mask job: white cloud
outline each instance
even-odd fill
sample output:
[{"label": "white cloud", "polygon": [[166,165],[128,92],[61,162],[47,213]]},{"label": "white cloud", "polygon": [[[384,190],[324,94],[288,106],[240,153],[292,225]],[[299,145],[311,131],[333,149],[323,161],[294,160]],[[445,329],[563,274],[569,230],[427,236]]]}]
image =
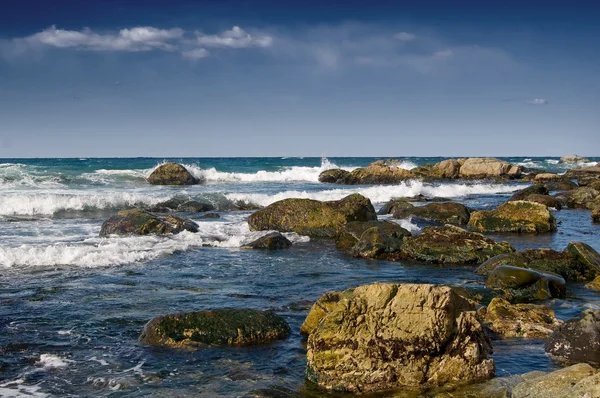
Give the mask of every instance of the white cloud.
[{"label": "white cloud", "polygon": [[130,52],[143,51],[148,51],[156,49],[167,51],[173,51],[176,47],[168,41],[182,38],[184,30],[178,28],[168,29],[159,29],[152,27],[137,27],[129,29],[122,29],[116,34],[98,34],[87,28],[80,31],[76,31],[57,29],[54,25],[43,31],[27,37],[23,40],[31,44],[38,44],[60,48],[75,48],[83,50],[108,51],[126,51]]},{"label": "white cloud", "polygon": [[546,105],[548,104],[548,100],[547,99],[539,98],[536,98],[532,99],[527,101],[526,100],[527,104],[534,105]]},{"label": "white cloud", "polygon": [[396,40],[405,41],[412,41],[416,39],[416,35],[411,33],[405,32],[401,32],[397,33],[393,36]]},{"label": "white cloud", "polygon": [[433,53],[433,57],[436,58],[440,59],[447,58],[453,56],[453,51],[450,49],[447,49],[443,50],[437,51]]},{"label": "white cloud", "polygon": [[197,48],[199,49],[195,49],[187,51],[182,52],[182,56],[187,59],[190,59],[195,60],[205,58],[209,56],[210,55],[209,51],[203,48]]},{"label": "white cloud", "polygon": [[197,42],[201,45],[209,47],[247,48],[248,47],[270,47],[273,42],[273,38],[266,35],[254,36],[244,30],[238,26],[235,26],[231,29],[225,31],[218,35],[205,35],[199,32],[196,32],[197,38]]}]

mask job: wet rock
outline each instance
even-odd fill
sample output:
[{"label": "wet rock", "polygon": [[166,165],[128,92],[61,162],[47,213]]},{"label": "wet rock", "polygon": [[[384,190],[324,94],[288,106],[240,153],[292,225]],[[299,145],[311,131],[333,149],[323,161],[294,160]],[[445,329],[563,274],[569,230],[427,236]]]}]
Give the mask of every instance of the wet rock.
[{"label": "wet rock", "polygon": [[510,253],[500,254],[489,259],[484,262],[478,267],[476,268],[475,273],[482,276],[487,276],[496,268],[503,265],[507,265],[519,267],[523,268],[527,268],[527,261],[521,253],[514,252]]},{"label": "wet rock", "polygon": [[501,298],[493,298],[485,310],[484,322],[488,328],[497,334],[504,337],[543,338],[549,337],[552,333],[562,322],[556,319],[554,312],[549,308],[542,305],[528,304],[513,304]]},{"label": "wet rock", "polygon": [[494,177],[499,178],[517,178],[521,175],[523,168],[495,158],[469,158],[460,166],[460,178],[469,178],[473,179]]},{"label": "wet rock", "polygon": [[160,202],[146,209],[154,213],[164,213],[177,210],[178,207],[189,200],[187,196],[176,196],[168,200]]},{"label": "wet rock", "polygon": [[340,250],[357,257],[370,258],[386,258],[398,252],[402,245],[404,238],[411,236],[410,232],[391,221],[375,221],[361,222],[355,221],[347,224],[342,228],[336,240],[336,247]]},{"label": "wet rock", "polygon": [[583,163],[587,163],[591,162],[586,158],[575,154],[570,154],[572,155],[566,155],[560,158],[559,163],[566,163],[570,164]]},{"label": "wet rock", "polygon": [[506,242],[496,242],[480,234],[466,231],[456,226],[447,225],[442,227],[426,227],[419,236],[405,238],[402,247],[401,256],[406,259],[421,262],[444,264],[479,264],[499,254],[514,252],[514,248]]},{"label": "wet rock", "polygon": [[295,232],[302,235],[321,237],[335,237],[346,223],[353,221],[369,221],[377,219],[375,211],[369,199],[359,194],[354,194],[337,201],[323,202],[307,199],[287,199],[273,203],[249,216],[248,221],[251,230],[274,230],[282,232]]},{"label": "wet rock", "polygon": [[491,352],[491,344],[476,316],[474,305],[454,292],[450,287],[430,285],[378,283],[352,289],[327,297],[327,308],[315,305],[307,317],[311,319],[308,325],[303,325],[304,332],[309,334],[307,344],[307,378],[325,389],[354,392],[369,392],[403,387],[421,388],[462,384],[490,378],[494,373],[494,362],[488,357]]},{"label": "wet rock", "polygon": [[590,246],[588,244],[581,242],[570,242],[565,251],[573,256],[575,261],[578,266],[581,277],[580,279],[587,280],[593,279],[598,275],[600,275],[600,254]]},{"label": "wet rock", "polygon": [[579,187],[575,182],[568,180],[563,180],[565,181],[553,182],[547,182],[544,184],[546,188],[550,191],[567,191],[571,190],[576,189]]},{"label": "wet rock", "polygon": [[241,346],[266,343],[287,337],[290,329],[285,320],[271,311],[261,311],[249,309],[219,309],[211,311],[184,313],[162,316],[152,319],[145,327],[140,337],[140,342],[144,344],[175,347],[190,347],[220,345],[228,345]]},{"label": "wet rock", "polygon": [[587,288],[600,292],[600,276],[597,276],[593,281],[585,285]]},{"label": "wet rock", "polygon": [[600,191],[590,187],[582,187],[566,192],[560,195],[565,198],[565,201],[568,207],[572,208],[591,209],[596,207],[600,207]]},{"label": "wet rock", "polygon": [[241,200],[237,200],[232,203],[233,210],[242,211],[248,211],[259,210],[263,208],[262,206],[247,201]]},{"label": "wet rock", "polygon": [[411,199],[407,198],[396,198],[391,200],[383,205],[381,209],[376,213],[380,215],[391,214],[398,210],[406,209],[410,209],[416,207],[410,203]]},{"label": "wet rock", "polygon": [[432,167],[431,174],[440,178],[449,179],[454,179],[459,177],[460,172],[461,164],[458,160],[454,159],[447,159],[436,164]]},{"label": "wet rock", "polygon": [[292,246],[292,242],[288,240],[285,236],[278,232],[272,232],[243,246],[243,248],[255,249],[278,250],[282,249],[286,249]]},{"label": "wet rock", "polygon": [[566,282],[561,276],[554,274],[544,273],[529,269],[511,266],[503,265],[494,269],[489,275],[485,286],[487,287],[504,292],[504,298],[511,302],[529,302],[554,298],[561,298],[565,297],[566,287]]},{"label": "wet rock", "polygon": [[595,166],[587,167],[578,167],[574,169],[568,171],[565,176],[570,179],[577,179],[580,186],[585,186],[591,184],[595,182],[600,181],[600,164]]},{"label": "wet rock", "polygon": [[176,234],[185,230],[192,232],[198,232],[198,225],[190,220],[172,216],[160,216],[141,209],[132,209],[128,210],[123,210],[119,212],[114,216],[105,221],[101,227],[100,236],[119,235],[147,235]]},{"label": "wet rock", "polygon": [[352,290],[348,290],[344,292],[328,292],[321,296],[312,306],[301,327],[300,332],[303,336],[307,337],[315,330],[316,330],[321,320],[328,314],[338,306],[338,304],[343,297],[350,298],[352,297]]},{"label": "wet rock", "polygon": [[196,218],[200,219],[216,219],[220,218],[220,215],[217,213],[208,213],[201,215]]},{"label": "wet rock", "polygon": [[531,195],[548,195],[549,192],[546,186],[542,184],[537,184],[530,186],[519,191],[518,191],[509,198],[509,201],[525,200],[525,198]]},{"label": "wet rock", "polygon": [[340,169],[332,169],[323,171],[319,176],[318,180],[323,183],[335,183],[342,184],[347,177],[350,173],[348,171]]},{"label": "wet rock", "polygon": [[205,203],[194,201],[188,201],[183,203],[177,207],[177,212],[183,212],[194,213],[211,211],[215,209],[213,205],[209,203]]},{"label": "wet rock", "polygon": [[600,207],[598,207],[594,209],[591,214],[592,220],[592,221],[596,223],[600,223]]},{"label": "wet rock", "polygon": [[536,175],[535,174],[534,180],[536,183],[557,182],[563,181],[566,179],[562,176],[554,173],[541,173]]},{"label": "wet rock", "polygon": [[413,177],[411,171],[400,167],[400,161],[392,159],[380,160],[373,163],[364,168],[357,168],[343,178],[343,183],[348,184],[394,184],[404,181]]},{"label": "wet rock", "polygon": [[600,375],[590,366],[586,364],[578,364],[545,374],[534,373],[525,380],[517,384],[512,390],[511,398],[589,398],[600,397]]},{"label": "wet rock", "polygon": [[470,209],[463,205],[462,204],[450,202],[451,203],[433,203],[422,206],[414,206],[402,208],[398,206],[393,210],[393,218],[401,219],[413,216],[423,219],[438,222],[444,224],[466,225],[468,223],[470,215]]},{"label": "wet rock", "polygon": [[538,233],[555,232],[557,229],[555,219],[546,206],[536,203],[524,201],[511,201],[498,206],[495,210],[483,211],[477,211],[472,213],[468,226],[469,230],[480,232],[501,232],[524,233]]},{"label": "wet rock", "polygon": [[193,185],[198,184],[202,181],[195,177],[183,166],[179,164],[171,162],[167,162],[155,169],[147,179],[150,184],[157,185]]},{"label": "wet rock", "polygon": [[600,365],[600,310],[595,310],[587,309],[579,317],[567,321],[557,329],[546,343],[545,350],[556,359],[564,363],[574,363],[583,362],[596,366]]}]

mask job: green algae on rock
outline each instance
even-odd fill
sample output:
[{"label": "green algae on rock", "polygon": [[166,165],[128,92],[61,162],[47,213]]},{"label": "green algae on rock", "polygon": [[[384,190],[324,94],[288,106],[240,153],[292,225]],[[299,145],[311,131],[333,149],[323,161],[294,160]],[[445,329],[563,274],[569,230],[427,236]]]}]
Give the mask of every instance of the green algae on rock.
[{"label": "green algae on rock", "polygon": [[401,251],[401,256],[405,259],[428,263],[447,264],[479,264],[499,254],[514,252],[514,248],[507,242],[496,242],[478,233],[466,231],[456,226],[448,225],[441,227],[426,227],[419,236],[405,238]]},{"label": "green algae on rock", "polygon": [[174,314],[156,317],[146,324],[140,338],[141,343],[152,345],[176,347],[195,347],[205,345],[228,345],[241,346],[266,343],[287,337],[290,331],[289,326],[284,319],[271,311],[262,311],[250,309],[216,309],[218,310]]},{"label": "green algae on rock", "polygon": [[167,162],[156,168],[147,179],[150,184],[157,185],[192,185],[199,184],[200,180],[192,175],[185,167],[177,163]]},{"label": "green algae on rock", "polygon": [[511,201],[498,206],[495,210],[481,211],[472,212],[468,227],[470,230],[480,232],[501,232],[524,233],[539,233],[554,232],[557,230],[555,218],[547,208],[546,206],[536,203],[525,201]]},{"label": "green algae on rock", "polygon": [[512,304],[506,300],[501,298],[493,298],[485,310],[480,312],[484,313],[483,320],[487,327],[495,333],[504,337],[541,338],[548,338],[552,333],[562,322],[556,319],[554,312],[549,308],[542,305],[528,304]]},{"label": "green algae on rock", "polygon": [[384,258],[398,252],[401,248],[404,238],[411,236],[410,232],[391,221],[372,221],[364,222],[355,221],[346,224],[341,230],[336,240],[336,247],[340,250],[357,257],[372,258]]},{"label": "green algae on rock", "polygon": [[273,203],[265,208],[256,212],[248,217],[248,223],[251,230],[274,230],[282,232],[295,232],[299,234],[317,237],[335,237],[346,223],[353,221],[371,221],[377,219],[375,211],[369,199],[359,194],[353,194],[337,201],[322,202],[308,199],[287,199]]},{"label": "green algae on rock", "polygon": [[475,314],[475,306],[446,286],[410,284],[375,283],[328,296],[323,302],[328,306],[324,309],[317,302],[303,326],[304,333],[308,333],[307,350],[307,378],[324,389],[354,392],[370,392],[405,387],[417,389],[438,386],[457,385],[488,379],[494,375],[494,362],[489,356],[491,352],[491,343]]},{"label": "green algae on rock", "polygon": [[100,236],[119,235],[158,235],[171,233],[176,234],[185,230],[192,232],[198,232],[198,225],[193,221],[173,216],[160,216],[141,209],[131,209],[120,211],[114,216],[105,221],[102,226],[100,232]]},{"label": "green algae on rock", "polygon": [[504,292],[504,298],[511,302],[527,302],[550,299],[555,297],[560,298],[565,297],[566,287],[566,281],[560,276],[555,274],[543,273],[529,269],[510,266],[502,265],[497,267],[490,273],[486,282],[486,287]]},{"label": "green algae on rock", "polygon": [[444,224],[466,225],[468,223],[470,215],[470,209],[464,205],[452,202],[445,203],[432,203],[422,206],[407,206],[394,208],[393,213],[393,218],[402,219],[411,216]]}]

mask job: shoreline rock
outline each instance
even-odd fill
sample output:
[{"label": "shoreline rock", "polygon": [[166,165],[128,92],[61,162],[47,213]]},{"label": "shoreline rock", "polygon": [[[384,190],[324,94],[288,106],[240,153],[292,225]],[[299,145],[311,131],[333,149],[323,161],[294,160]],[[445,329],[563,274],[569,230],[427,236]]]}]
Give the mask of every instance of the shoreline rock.
[{"label": "shoreline rock", "polygon": [[198,232],[198,225],[193,221],[173,216],[160,216],[142,209],[135,209],[123,210],[111,217],[103,223],[100,232],[100,237],[105,237],[111,235],[149,235],[176,234],[185,230],[191,232]]},{"label": "shoreline rock", "polygon": [[411,233],[396,223],[389,221],[373,221],[363,222],[355,221],[346,224],[341,230],[336,240],[336,248],[339,250],[357,257],[379,259],[383,259],[398,252],[401,248],[405,237],[410,237]]},{"label": "shoreline rock", "polygon": [[353,194],[337,201],[322,202],[308,199],[287,199],[273,203],[265,208],[254,213],[248,217],[248,223],[252,231],[273,230],[281,232],[295,232],[302,235],[317,237],[335,237],[346,223],[353,221],[367,221],[378,220],[375,211],[369,199],[359,194]]},{"label": "shoreline rock", "polygon": [[172,162],[168,162],[161,165],[154,170],[147,179],[148,182],[153,185],[195,185],[201,182],[198,178],[194,177],[185,167],[177,163]]},{"label": "shoreline rock", "polygon": [[569,154],[571,155],[566,155],[561,157],[558,162],[559,164],[564,163],[572,164],[583,163],[588,163],[591,161],[590,160],[584,157],[582,157],[576,154]]},{"label": "shoreline rock", "polygon": [[512,304],[506,300],[501,298],[493,298],[485,310],[478,311],[484,323],[490,330],[499,335],[505,337],[515,337],[535,339],[548,338],[558,326],[562,324],[555,316],[554,311],[547,307],[542,305],[528,304]]},{"label": "shoreline rock", "polygon": [[475,314],[475,306],[446,286],[410,284],[375,283],[336,293],[330,293],[314,305],[302,328],[304,334],[308,334],[307,349],[307,378],[324,389],[351,392],[372,392],[404,387],[417,389],[438,386],[458,385],[488,379],[494,375],[494,362],[489,356],[492,350],[490,341]]},{"label": "shoreline rock", "polygon": [[174,314],[156,317],[146,324],[140,338],[140,343],[161,346],[195,348],[199,346],[213,346],[225,345],[242,346],[267,343],[287,337],[290,331],[289,326],[285,320],[271,311],[263,311],[248,309],[216,309],[218,310]]},{"label": "shoreline rock", "polygon": [[488,210],[476,211],[472,213],[468,225],[468,229],[472,231],[481,232],[538,233],[557,232],[556,220],[544,204],[518,200],[505,203],[499,206],[494,210]]},{"label": "shoreline rock", "polygon": [[502,265],[495,268],[488,276],[485,286],[489,288],[503,292],[503,297],[508,301],[512,303],[519,303],[545,300],[553,298],[564,298],[566,290],[566,282],[560,275],[539,272],[531,269]]},{"label": "shoreline rock", "polygon": [[558,361],[569,364],[582,362],[590,364],[594,366],[600,366],[600,310],[587,309],[581,313],[578,317],[567,321],[555,330],[546,343],[545,347],[545,351]]},{"label": "shoreline rock", "polygon": [[460,203],[448,202],[446,203],[432,203],[422,206],[406,206],[403,208],[395,207],[392,214],[395,219],[402,219],[411,216],[426,220],[437,222],[443,224],[465,225],[468,223],[470,216],[470,209]]},{"label": "shoreline rock", "polygon": [[280,233],[278,232],[272,232],[253,241],[241,247],[244,248],[252,249],[273,250],[277,250],[286,249],[292,246],[292,242]]}]

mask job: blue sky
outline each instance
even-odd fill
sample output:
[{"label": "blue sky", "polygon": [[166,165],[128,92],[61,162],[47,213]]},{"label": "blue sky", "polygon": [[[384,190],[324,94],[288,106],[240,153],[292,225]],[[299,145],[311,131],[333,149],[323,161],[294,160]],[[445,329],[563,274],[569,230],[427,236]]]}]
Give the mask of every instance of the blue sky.
[{"label": "blue sky", "polygon": [[589,156],[600,156],[600,26],[597,22],[600,7],[592,1],[348,1],[343,4],[318,1],[145,1],[57,1],[3,0],[0,16],[0,157],[166,156],[389,156],[559,155],[573,152]]}]

